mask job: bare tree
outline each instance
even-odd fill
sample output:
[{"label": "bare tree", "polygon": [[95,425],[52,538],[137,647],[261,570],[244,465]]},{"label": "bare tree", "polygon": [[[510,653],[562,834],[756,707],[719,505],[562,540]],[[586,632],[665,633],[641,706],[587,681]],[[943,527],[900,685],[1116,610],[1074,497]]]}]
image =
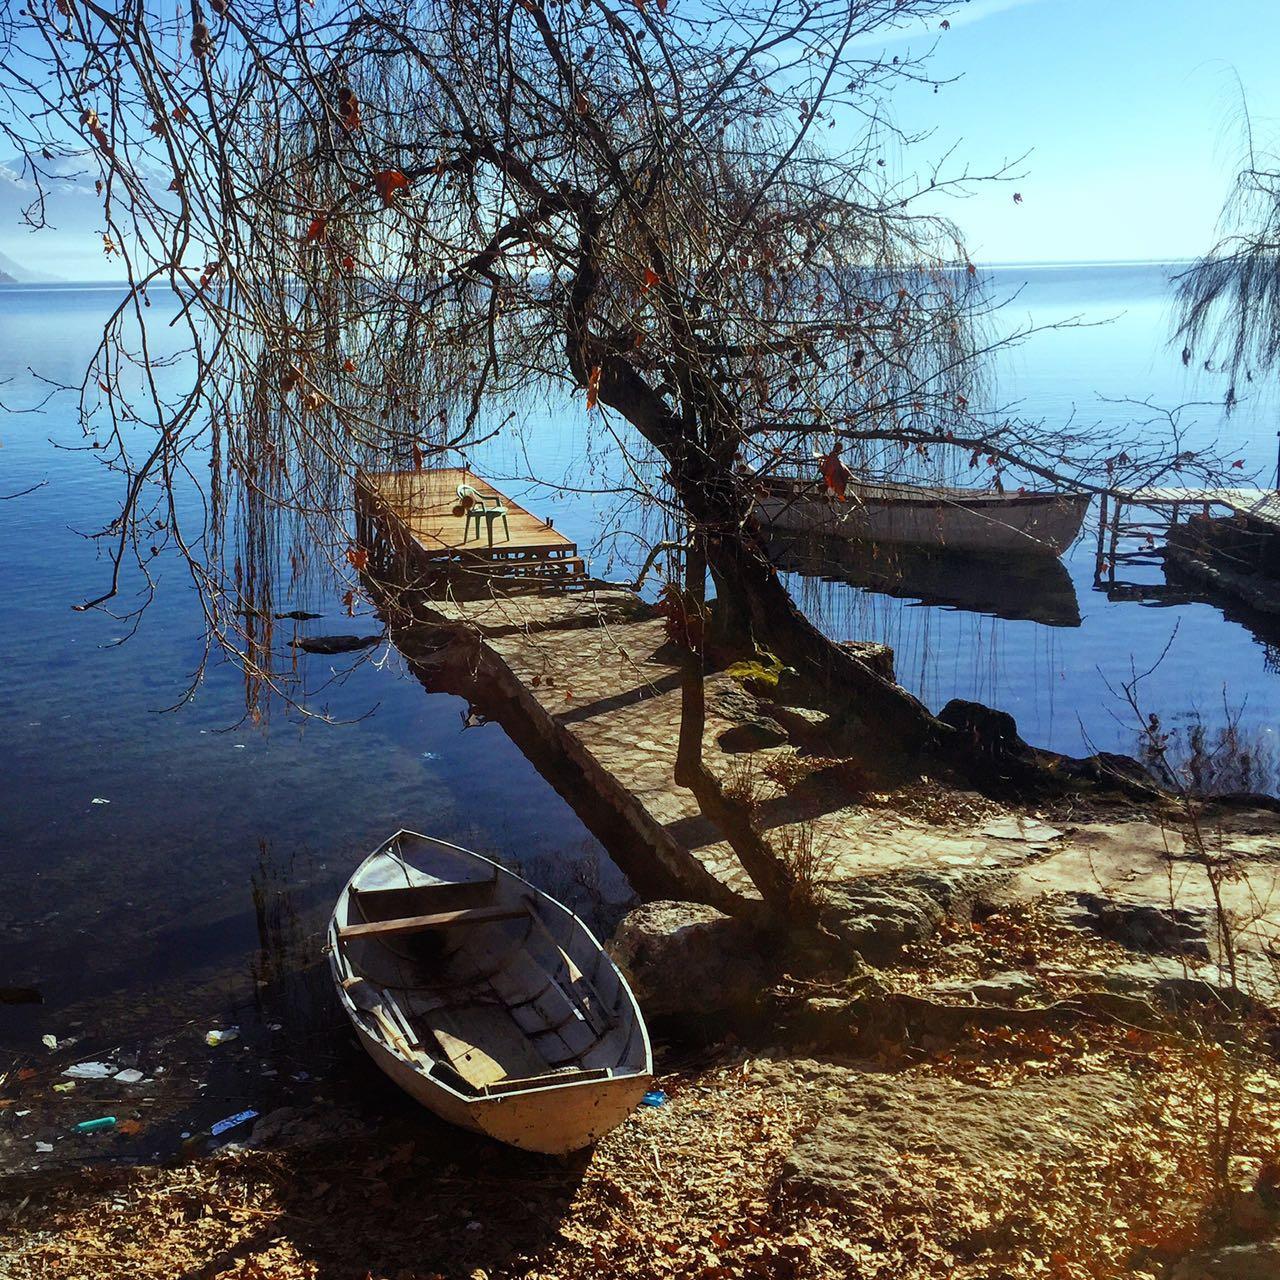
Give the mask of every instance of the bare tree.
[{"label": "bare tree", "polygon": [[[889,106],[897,86],[930,83],[926,62],[883,52],[876,41],[902,23],[941,17],[951,0],[634,0],[328,0],[283,6],[268,0],[193,0],[189,8],[126,0],[114,11],[90,0],[37,0],[4,16],[0,125],[25,156],[39,222],[49,157],[79,147],[98,171],[106,251],[122,260],[130,284],[80,389],[85,426],[125,484],[119,518],[104,532],[117,570],[100,604],[118,592],[120,567],[131,554],[145,567],[158,542],[178,545],[201,589],[211,627],[266,682],[262,597],[291,520],[294,544],[323,546],[340,568],[347,544],[346,483],[356,469],[423,466],[558,394],[614,424],[639,486],[669,509],[706,559],[720,610],[744,643],[766,646],[812,681],[855,700],[886,741],[912,751],[949,735],[917,700],[831,641],[796,608],[768,559],[754,512],[759,483],[777,470],[823,472],[838,489],[848,474],[920,474],[951,460],[998,485],[1032,479],[1096,488],[1199,461],[1173,447],[1123,451],[1107,433],[1029,424],[979,405],[993,302],[938,201],[1009,173],[911,165],[922,141],[895,127]],[[174,490],[208,470],[198,527],[189,529]]]},{"label": "bare tree", "polygon": [[1176,340],[1183,342],[1183,363],[1202,360],[1208,370],[1216,364],[1230,378],[1226,398],[1228,408],[1234,406],[1241,377],[1252,383],[1255,374],[1273,373],[1280,365],[1280,157],[1261,148],[1256,139],[1247,107],[1242,108],[1246,155],[1221,213],[1221,236],[1214,247],[1178,278]]}]

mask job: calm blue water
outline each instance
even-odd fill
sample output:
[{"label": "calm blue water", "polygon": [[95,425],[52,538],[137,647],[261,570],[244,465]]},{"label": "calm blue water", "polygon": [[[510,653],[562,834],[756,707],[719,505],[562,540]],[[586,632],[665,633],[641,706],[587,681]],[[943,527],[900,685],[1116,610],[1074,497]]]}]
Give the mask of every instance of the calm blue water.
[{"label": "calm blue water", "polygon": [[[282,668],[337,725],[278,709],[259,726],[245,720],[245,679],[234,666],[214,659],[191,700],[174,711],[203,655],[202,620],[179,563],[159,558],[160,591],[133,636],[117,647],[128,626],[102,613],[78,614],[70,606],[101,588],[107,564],[77,531],[99,527],[118,500],[118,484],[80,444],[70,408],[56,400],[41,413],[0,416],[0,495],[41,484],[31,495],[0,503],[0,715],[6,727],[0,801],[0,985],[37,984],[48,1002],[42,1011],[0,1010],[0,1042],[24,1043],[56,1018],[121,1019],[160,1000],[221,999],[247,982],[261,942],[255,899],[312,930],[358,856],[395,827],[412,826],[522,863],[550,888],[588,911],[615,912],[628,890],[575,817],[495,725],[463,730],[459,700],[425,693],[394,654],[379,650],[347,672],[347,658],[281,658]],[[1239,707],[1242,729],[1269,744],[1280,692],[1264,638],[1208,603],[1161,607],[1112,602],[1092,588],[1092,550],[1086,538],[1067,561],[1082,625],[1058,628],[880,596],[842,585],[794,578],[805,604],[836,634],[884,640],[897,650],[899,678],[935,707],[957,695],[1012,710],[1029,740],[1068,751],[1134,748],[1133,719],[1106,690],[1169,651],[1147,686],[1146,708],[1181,726],[1198,713],[1213,732]],[[1032,417],[1129,423],[1135,410],[1098,399],[1151,396],[1165,405],[1223,392],[1213,379],[1194,385],[1167,344],[1163,269],[1102,267],[998,272],[1010,292],[1026,281],[1009,321],[1117,318],[1108,327],[1038,334],[1001,363],[996,391]],[[639,514],[610,523],[618,477],[612,440],[575,405],[542,416],[522,438],[500,437],[472,461],[593,551],[596,572],[618,572]],[[55,380],[77,381],[116,294],[72,288],[4,289],[0,299],[0,397],[8,408],[33,407],[44,393],[29,369]],[[1226,425],[1238,455],[1269,469],[1276,443],[1266,407],[1246,403]],[[345,618],[332,584],[275,603],[325,613],[315,632],[374,629]],[[1199,413],[1198,433],[1223,427],[1215,410]],[[554,487],[526,482],[533,473],[562,480]]]},{"label": "calm blue water", "polygon": [[[893,599],[839,586],[792,581],[830,630],[843,636],[882,640],[896,648],[899,678],[936,710],[950,697],[974,698],[1014,713],[1027,740],[1077,755],[1094,749],[1136,751],[1135,718],[1118,693],[1120,685],[1160,662],[1139,688],[1143,712],[1157,714],[1184,749],[1193,726],[1201,723],[1211,746],[1232,720],[1264,769],[1256,782],[1272,787],[1275,729],[1280,702],[1280,621],[1269,622],[1225,606],[1243,621],[1230,621],[1215,603],[1166,605],[1113,601],[1093,586],[1097,506],[1081,539],[1065,559],[1081,616],[1079,627],[1052,627]],[[1101,424],[1123,439],[1157,416],[1155,411],[1123,401],[1145,401],[1163,409],[1214,401],[1185,409],[1178,418],[1187,448],[1220,440],[1229,458],[1244,460],[1242,472],[1270,485],[1276,462],[1276,399],[1257,387],[1229,417],[1222,412],[1223,380],[1200,369],[1184,370],[1178,348],[1170,346],[1169,267],[1115,266],[1002,269],[992,274],[997,288],[1018,296],[1007,309],[1011,328],[1021,321],[1041,326],[1079,319],[1083,326],[1039,333],[1001,357],[993,394],[1032,422]],[[1120,566],[1116,577],[1132,583],[1164,583],[1162,569]]]}]

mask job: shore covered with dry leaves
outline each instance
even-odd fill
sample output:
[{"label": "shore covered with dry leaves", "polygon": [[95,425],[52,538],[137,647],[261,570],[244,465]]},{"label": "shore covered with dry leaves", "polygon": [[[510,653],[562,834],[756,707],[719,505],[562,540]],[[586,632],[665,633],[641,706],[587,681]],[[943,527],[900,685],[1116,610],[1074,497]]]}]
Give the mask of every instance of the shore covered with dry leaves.
[{"label": "shore covered with dry leaves", "polygon": [[[1162,1280],[1277,1275],[1275,1238],[1280,1231],[1280,1080],[1272,1054],[1273,1029],[1256,1008],[1243,1020],[1206,1007],[1135,1020],[1130,1004],[1076,1001],[1060,975],[1120,967],[1125,958],[1112,942],[1074,942],[1048,916],[1013,907],[967,924],[948,924],[929,945],[908,950],[892,973],[841,992],[794,983],[776,990],[772,1036],[728,1036],[695,1049],[660,1043],[658,1084],[669,1096],[664,1106],[642,1109],[591,1151],[563,1161],[529,1156],[447,1127],[368,1076],[377,1105],[359,1113],[328,1098],[278,1109],[221,1150],[9,1175],[0,1187],[1,1275],[25,1280],[173,1280],[435,1280],[584,1280],[588,1277],[775,1278],[862,1277],[901,1280],[970,1280],[1043,1276],[1073,1280],[1129,1275]],[[997,1010],[972,999],[974,985],[1007,971],[1012,958],[1047,984]],[[933,1017],[927,1035],[899,1011],[942,1005],[940,991],[958,991],[953,1019]],[[847,1046],[830,1028],[847,1019]]]}]

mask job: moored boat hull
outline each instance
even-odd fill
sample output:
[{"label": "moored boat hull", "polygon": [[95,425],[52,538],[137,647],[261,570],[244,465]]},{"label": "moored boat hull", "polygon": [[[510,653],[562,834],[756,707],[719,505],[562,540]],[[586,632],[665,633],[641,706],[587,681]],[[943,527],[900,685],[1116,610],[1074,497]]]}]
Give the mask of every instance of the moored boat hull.
[{"label": "moored boat hull", "polygon": [[1078,536],[1091,499],[1089,494],[1049,493],[1001,493],[907,486],[849,486],[843,503],[818,483],[768,480],[756,508],[766,526],[789,532],[812,533],[858,541],[947,548],[979,552],[1061,556]]}]

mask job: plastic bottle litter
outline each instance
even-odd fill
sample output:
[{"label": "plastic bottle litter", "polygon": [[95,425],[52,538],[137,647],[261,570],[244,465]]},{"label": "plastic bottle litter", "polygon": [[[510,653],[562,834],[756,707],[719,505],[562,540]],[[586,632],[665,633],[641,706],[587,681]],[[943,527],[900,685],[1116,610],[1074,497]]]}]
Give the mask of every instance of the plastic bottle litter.
[{"label": "plastic bottle litter", "polygon": [[58,1044],[57,1037],[51,1034],[46,1034],[41,1037],[42,1044],[51,1051],[56,1050]]},{"label": "plastic bottle litter", "polygon": [[259,1113],[255,1110],[250,1109],[235,1114],[220,1121],[211,1126],[209,1133],[215,1137],[236,1127],[258,1117]]},{"label": "plastic bottle litter", "polygon": [[114,1064],[98,1061],[91,1061],[74,1064],[66,1069],[61,1073],[65,1076],[77,1079],[105,1079],[116,1074],[117,1068]]},{"label": "plastic bottle litter", "polygon": [[144,1076],[142,1071],[133,1068],[129,1068],[120,1071],[115,1074],[114,1078],[117,1082],[128,1085],[136,1084],[143,1080]]},{"label": "plastic bottle litter", "polygon": [[113,1128],[118,1124],[115,1116],[103,1116],[81,1122],[73,1126],[74,1131],[80,1133],[91,1133]]},{"label": "plastic bottle litter", "polygon": [[645,1094],[641,1100],[641,1105],[651,1107],[658,1107],[663,1105],[668,1101],[668,1096],[665,1091],[659,1090],[653,1090]]},{"label": "plastic bottle litter", "polygon": [[234,1026],[224,1029],[214,1029],[209,1031],[205,1037],[206,1044],[213,1047],[239,1039],[239,1028]]}]

